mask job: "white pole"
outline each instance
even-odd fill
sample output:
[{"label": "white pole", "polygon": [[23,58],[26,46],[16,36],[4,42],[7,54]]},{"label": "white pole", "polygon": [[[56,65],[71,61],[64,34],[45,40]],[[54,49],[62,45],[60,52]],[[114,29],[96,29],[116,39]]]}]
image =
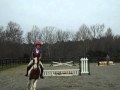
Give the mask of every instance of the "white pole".
[{"label": "white pole", "polygon": [[84,71],[83,72],[85,73],[86,66],[85,68],[86,64],[85,66],[86,62],[85,64],[85,57],[83,60],[84,65],[83,63],[84,69],[83,67]]},{"label": "white pole", "polygon": [[81,73],[83,73],[83,58],[81,58]]},{"label": "white pole", "polygon": [[86,58],[86,73],[88,73],[88,58]]}]

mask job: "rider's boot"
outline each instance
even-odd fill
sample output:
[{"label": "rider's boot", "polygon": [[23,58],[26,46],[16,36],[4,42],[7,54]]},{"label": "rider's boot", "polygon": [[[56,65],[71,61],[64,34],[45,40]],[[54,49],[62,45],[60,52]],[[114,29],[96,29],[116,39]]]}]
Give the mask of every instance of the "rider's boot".
[{"label": "rider's boot", "polygon": [[28,71],[29,71],[31,67],[29,66],[27,66],[27,71],[25,75],[26,76],[28,76]]},{"label": "rider's boot", "polygon": [[43,69],[44,70],[42,66],[40,64],[41,69],[40,78],[43,79],[44,79],[43,73]]}]

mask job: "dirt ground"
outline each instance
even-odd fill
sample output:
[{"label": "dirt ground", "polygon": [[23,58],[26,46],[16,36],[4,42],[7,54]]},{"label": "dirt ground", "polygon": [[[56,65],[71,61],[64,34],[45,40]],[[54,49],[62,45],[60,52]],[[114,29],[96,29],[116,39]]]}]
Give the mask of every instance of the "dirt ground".
[{"label": "dirt ground", "polygon": [[[37,90],[120,90],[120,63],[115,63],[115,65],[103,66],[95,66],[98,64],[94,63],[91,63],[90,66],[90,71],[91,75],[72,76],[66,77],[45,77],[45,79],[39,79],[37,85]],[[26,88],[27,86],[28,78],[24,76],[24,75],[26,71],[26,65],[23,65],[15,68],[13,68],[3,71],[0,72],[0,90],[27,90]],[[47,69],[54,69],[71,68],[78,68],[78,66],[69,67],[61,66],[60,66],[56,68],[51,66],[47,64],[47,66],[45,63],[44,68]]]}]

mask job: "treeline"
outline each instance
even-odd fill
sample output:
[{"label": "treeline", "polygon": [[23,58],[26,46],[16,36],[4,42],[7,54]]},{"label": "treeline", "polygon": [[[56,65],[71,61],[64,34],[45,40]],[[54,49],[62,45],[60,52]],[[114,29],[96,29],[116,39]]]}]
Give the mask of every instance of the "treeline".
[{"label": "treeline", "polygon": [[42,50],[43,48],[43,56],[46,57],[77,57],[81,56],[98,57],[105,57],[106,54],[108,54],[112,57],[119,57],[120,55],[120,35],[114,35],[111,28],[108,28],[106,29],[104,24],[97,24],[89,26],[85,25],[86,24],[81,25],[77,32],[65,31],[62,30],[55,27],[50,26],[43,28],[42,29],[37,26],[33,26],[33,27],[30,32],[27,32],[26,35],[23,35],[24,32],[23,31],[20,25],[14,22],[9,22],[7,26],[6,27],[0,26],[0,58],[5,58],[24,57],[30,57],[32,48],[34,47],[34,42],[39,40],[40,41],[43,43]]}]

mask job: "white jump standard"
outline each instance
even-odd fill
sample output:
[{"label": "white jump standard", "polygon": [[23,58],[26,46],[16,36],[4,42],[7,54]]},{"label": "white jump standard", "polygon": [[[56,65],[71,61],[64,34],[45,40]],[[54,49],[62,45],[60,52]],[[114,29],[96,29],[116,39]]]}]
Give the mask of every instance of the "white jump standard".
[{"label": "white jump standard", "polygon": [[79,66],[80,66],[80,75],[83,74],[89,74],[90,76],[90,68],[88,60],[88,58],[82,58],[80,59],[81,63]]}]

